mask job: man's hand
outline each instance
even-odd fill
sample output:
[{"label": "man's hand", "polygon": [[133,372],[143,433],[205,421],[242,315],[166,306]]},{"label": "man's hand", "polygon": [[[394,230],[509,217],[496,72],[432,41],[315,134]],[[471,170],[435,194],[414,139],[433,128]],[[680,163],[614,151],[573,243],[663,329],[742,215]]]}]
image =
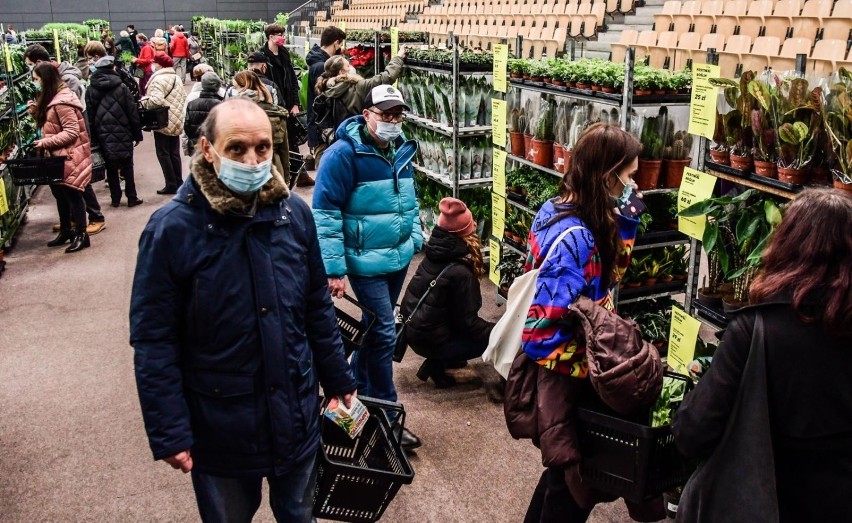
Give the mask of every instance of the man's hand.
[{"label": "man's hand", "polygon": [[342,278],[329,278],[328,281],[329,290],[332,297],[339,298],[343,297],[346,289],[345,280]]},{"label": "man's hand", "polygon": [[398,52],[397,56],[404,59],[406,56],[406,50],[405,46],[400,46]]},{"label": "man's hand", "polygon": [[183,473],[187,473],[193,468],[193,464],[189,449],[163,460],[175,469],[180,469]]},{"label": "man's hand", "polygon": [[291,108],[290,112],[292,116],[296,116],[300,111],[299,110],[299,104],[295,105]]},{"label": "man's hand", "polygon": [[354,391],[341,397],[344,404],[347,409],[350,409],[352,405],[352,399],[357,396],[357,390]]}]

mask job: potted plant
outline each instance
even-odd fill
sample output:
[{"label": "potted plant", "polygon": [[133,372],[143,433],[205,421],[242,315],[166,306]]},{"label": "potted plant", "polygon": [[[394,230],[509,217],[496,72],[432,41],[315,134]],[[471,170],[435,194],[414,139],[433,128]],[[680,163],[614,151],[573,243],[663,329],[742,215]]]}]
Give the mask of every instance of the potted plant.
[{"label": "potted plant", "polygon": [[755,90],[763,103],[763,97],[771,97],[771,104],[774,111],[774,120],[777,127],[777,162],[779,179],[788,183],[801,184],[807,182],[809,175],[808,170],[821,134],[823,94],[820,86],[810,89],[807,79],[797,77],[781,79],[775,74],[773,78],[775,85],[771,92],[765,85],[759,83]]},{"label": "potted plant", "polygon": [[532,97],[524,103],[524,112],[525,120],[523,124],[524,143],[525,151],[524,158],[532,162],[532,144],[534,129],[534,123],[537,119],[535,106]]},{"label": "potted plant", "polygon": [[524,261],[522,257],[516,253],[504,251],[500,262],[494,269],[500,273],[500,291],[505,298],[509,288],[515,279],[524,274]]},{"label": "potted plant", "polygon": [[546,99],[541,102],[540,114],[536,125],[535,132],[535,136],[532,142],[532,161],[538,165],[550,168],[553,164],[554,122],[556,103],[553,99]]},{"label": "potted plant", "polygon": [[749,83],[749,90],[754,94],[758,104],[751,112],[750,120],[754,143],[752,154],[754,162],[755,174],[770,178],[777,178],[776,156],[776,136],[775,127],[771,118],[771,96],[768,89],[761,81],[756,79]]},{"label": "potted plant", "polygon": [[529,80],[532,82],[543,82],[543,78],[545,74],[549,74],[547,68],[545,64],[539,61],[531,62],[530,69],[530,76]]},{"label": "potted plant", "polygon": [[510,150],[513,156],[524,157],[524,135],[523,130],[526,125],[526,119],[523,113],[523,109],[514,108],[511,112],[509,120]]},{"label": "potted plant", "polygon": [[[724,147],[729,154],[731,166],[744,172],[750,172],[753,165],[751,154],[751,150],[753,146],[751,122],[751,112],[756,103],[754,97],[749,93],[748,86],[755,77],[754,71],[745,71],[738,81],[724,78],[709,79],[711,84],[724,89],[724,101],[732,109],[720,117],[717,112],[717,127],[714,141],[718,144],[724,142]],[[723,134],[720,135],[719,124],[720,122]],[[712,150],[710,156],[714,156]]]},{"label": "potted plant", "polygon": [[639,167],[635,179],[639,190],[648,190],[657,188],[661,169],[663,146],[663,134],[667,125],[668,109],[664,106],[661,107],[657,116],[644,118],[643,126],[640,137],[642,148],[639,159]]},{"label": "potted plant", "polygon": [[590,60],[583,60],[575,64],[576,88],[582,90],[591,90],[591,67]]},{"label": "potted plant", "polygon": [[633,80],[634,95],[639,96],[652,95],[655,82],[653,70],[649,66],[639,63],[634,67],[634,82]]},{"label": "potted plant", "polygon": [[683,130],[671,134],[671,138],[663,151],[665,183],[665,187],[675,188],[680,187],[682,180],[685,167],[691,163],[692,159],[689,155],[692,149],[693,139],[689,133]]},{"label": "potted plant", "polygon": [[508,59],[508,69],[510,78],[515,79],[522,79],[523,75],[525,63],[526,61],[523,59]]},{"label": "potted plant", "polygon": [[823,119],[826,132],[830,138],[834,167],[831,171],[834,178],[834,187],[838,189],[852,193],[852,117],[852,72],[841,67],[831,80],[829,88],[825,95],[826,99],[822,105]]},{"label": "potted plant", "polygon": [[564,155],[564,145],[567,139],[567,128],[569,124],[569,116],[566,114],[568,105],[566,100],[561,100],[557,106],[556,112],[554,140],[553,145],[553,167],[557,172],[564,173],[565,162]]}]

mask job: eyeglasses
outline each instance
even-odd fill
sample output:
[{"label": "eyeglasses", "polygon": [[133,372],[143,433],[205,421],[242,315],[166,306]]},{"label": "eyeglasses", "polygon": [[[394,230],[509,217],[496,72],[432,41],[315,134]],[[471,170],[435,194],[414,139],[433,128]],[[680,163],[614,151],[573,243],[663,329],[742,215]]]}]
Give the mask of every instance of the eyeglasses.
[{"label": "eyeglasses", "polygon": [[383,122],[388,123],[402,123],[405,119],[405,115],[402,113],[382,113],[372,110],[368,110],[377,115]]}]

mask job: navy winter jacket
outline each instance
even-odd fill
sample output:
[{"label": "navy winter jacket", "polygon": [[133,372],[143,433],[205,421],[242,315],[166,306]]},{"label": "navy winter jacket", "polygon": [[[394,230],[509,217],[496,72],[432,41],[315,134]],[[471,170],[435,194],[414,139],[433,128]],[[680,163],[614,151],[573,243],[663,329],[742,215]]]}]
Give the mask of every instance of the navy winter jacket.
[{"label": "navy winter jacket", "polygon": [[[209,185],[217,183],[211,165],[196,157],[192,166],[193,176],[184,183],[173,200],[154,213],[141,236],[130,310],[131,342],[134,348],[137,384],[144,420],[154,458],[160,460],[190,448],[196,471],[228,477],[283,474],[317,450],[319,443],[319,380],[326,395],[343,395],[357,388],[344,354],[311,213],[305,202],[295,195],[259,207],[253,217],[215,211],[210,202],[228,198],[227,193],[208,200]],[[203,172],[206,193],[202,193],[198,171]],[[276,172],[273,182],[285,184]]]}]

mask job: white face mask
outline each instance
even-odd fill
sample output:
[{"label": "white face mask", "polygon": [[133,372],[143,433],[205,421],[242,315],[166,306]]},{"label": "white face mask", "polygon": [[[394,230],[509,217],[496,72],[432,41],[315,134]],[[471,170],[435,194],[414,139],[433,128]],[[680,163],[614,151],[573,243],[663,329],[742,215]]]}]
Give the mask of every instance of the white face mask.
[{"label": "white face mask", "polygon": [[235,161],[221,155],[211,145],[210,149],[220,160],[220,166],[217,172],[218,177],[226,187],[238,194],[247,195],[255,193],[260,190],[267,181],[272,178],[271,170],[272,158],[255,165],[250,165]]},{"label": "white face mask", "polygon": [[402,134],[402,123],[392,123],[377,121],[377,126],[375,131],[378,138],[383,141],[388,143],[392,142]]}]

